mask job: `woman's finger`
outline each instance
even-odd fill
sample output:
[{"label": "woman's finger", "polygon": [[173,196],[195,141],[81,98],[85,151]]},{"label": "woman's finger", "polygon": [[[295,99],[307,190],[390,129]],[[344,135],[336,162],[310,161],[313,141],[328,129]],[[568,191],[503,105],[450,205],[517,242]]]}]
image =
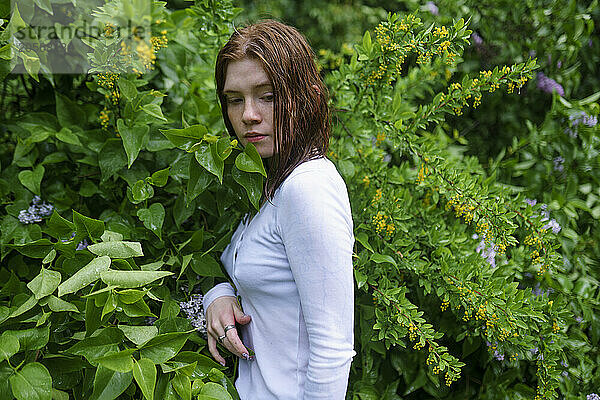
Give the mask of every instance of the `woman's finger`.
[{"label": "woman's finger", "polygon": [[238,335],[237,329],[231,329],[226,332],[226,339],[223,341],[230,346],[226,346],[230,351],[240,357],[247,359],[249,358],[249,354],[247,349],[243,344]]},{"label": "woman's finger", "polygon": [[225,366],[226,363],[225,360],[220,354],[216,346],[216,340],[210,335],[208,335],[208,347],[209,351],[215,360],[221,364],[221,365]]}]

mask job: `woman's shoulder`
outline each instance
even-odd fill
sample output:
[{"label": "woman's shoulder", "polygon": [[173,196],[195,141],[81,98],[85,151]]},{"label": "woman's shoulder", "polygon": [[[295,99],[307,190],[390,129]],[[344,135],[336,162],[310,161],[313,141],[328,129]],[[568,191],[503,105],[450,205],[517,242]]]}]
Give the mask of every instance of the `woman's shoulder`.
[{"label": "woman's shoulder", "polygon": [[346,184],[332,161],[325,157],[318,158],[306,161],[296,167],[282,183],[280,190],[285,197],[306,196],[317,196],[322,195],[326,192],[333,193],[342,193],[347,196]]}]

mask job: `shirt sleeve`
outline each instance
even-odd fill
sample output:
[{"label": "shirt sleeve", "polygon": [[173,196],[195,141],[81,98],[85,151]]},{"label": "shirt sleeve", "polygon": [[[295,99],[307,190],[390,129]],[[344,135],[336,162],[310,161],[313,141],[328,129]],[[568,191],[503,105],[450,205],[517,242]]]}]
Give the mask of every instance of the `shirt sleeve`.
[{"label": "shirt sleeve", "polygon": [[235,291],[231,284],[227,282],[222,282],[224,283],[217,284],[206,293],[203,298],[203,308],[205,313],[206,310],[210,305],[213,301],[220,297],[227,296],[231,296],[236,297]]},{"label": "shirt sleeve", "polygon": [[310,350],[304,394],[304,400],[321,399],[345,399],[351,360],[355,353],[353,349],[354,306],[352,254],[354,241],[352,220],[346,187],[340,175],[332,176],[319,171],[306,171],[291,177],[282,186],[281,200],[277,213],[278,225],[290,266],[299,294],[303,316],[307,328]]}]

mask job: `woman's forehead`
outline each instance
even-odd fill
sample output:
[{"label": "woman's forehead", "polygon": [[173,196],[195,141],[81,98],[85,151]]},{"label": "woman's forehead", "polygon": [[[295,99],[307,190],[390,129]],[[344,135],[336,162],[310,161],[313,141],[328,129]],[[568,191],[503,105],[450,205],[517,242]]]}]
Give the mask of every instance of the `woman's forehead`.
[{"label": "woman's forehead", "polygon": [[262,65],[259,61],[248,58],[245,58],[240,60],[232,61],[227,66],[223,91],[225,93],[233,91],[239,91],[243,89],[253,89],[267,87],[271,87],[272,85],[270,80]]}]

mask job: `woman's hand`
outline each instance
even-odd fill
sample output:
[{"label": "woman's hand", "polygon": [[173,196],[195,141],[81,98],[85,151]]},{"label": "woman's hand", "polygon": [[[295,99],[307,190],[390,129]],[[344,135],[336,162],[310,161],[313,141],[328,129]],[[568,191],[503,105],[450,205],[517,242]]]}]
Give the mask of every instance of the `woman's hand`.
[{"label": "woman's hand", "polygon": [[221,343],[232,353],[243,358],[248,359],[249,355],[248,351],[240,339],[238,335],[237,329],[230,329],[225,333],[225,327],[229,325],[235,326],[236,323],[245,325],[251,321],[251,317],[243,313],[239,306],[236,298],[231,296],[225,296],[215,299],[205,311],[207,324],[208,338],[208,347],[210,352],[216,361],[225,366],[225,359],[222,357],[217,349],[216,343],[219,336],[226,335]]}]

